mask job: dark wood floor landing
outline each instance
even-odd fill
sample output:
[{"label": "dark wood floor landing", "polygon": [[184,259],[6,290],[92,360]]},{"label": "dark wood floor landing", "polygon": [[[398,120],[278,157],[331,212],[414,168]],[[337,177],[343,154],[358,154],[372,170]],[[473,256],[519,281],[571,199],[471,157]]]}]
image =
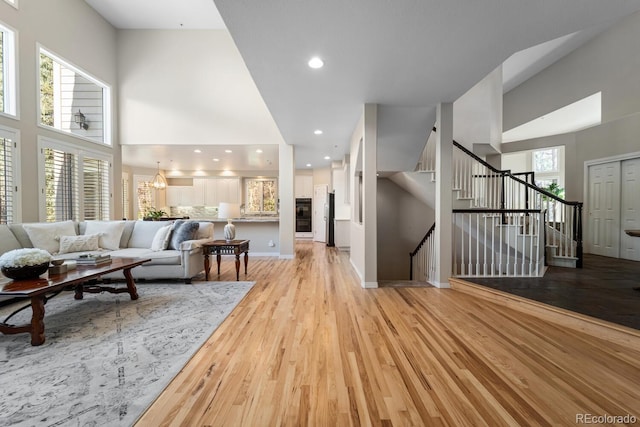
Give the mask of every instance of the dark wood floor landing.
[{"label": "dark wood floor landing", "polygon": [[472,278],[467,281],[540,302],[640,330],[640,279],[640,262],[612,258],[585,254],[583,269],[577,269],[550,266],[543,278]]}]

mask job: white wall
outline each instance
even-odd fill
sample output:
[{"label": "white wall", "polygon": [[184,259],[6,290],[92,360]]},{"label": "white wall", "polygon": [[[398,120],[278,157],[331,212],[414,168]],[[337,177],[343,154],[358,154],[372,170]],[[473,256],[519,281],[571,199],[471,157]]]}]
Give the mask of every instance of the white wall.
[{"label": "white wall", "polygon": [[504,130],[510,129],[600,91],[602,92],[602,122],[608,122],[640,111],[640,81],[638,77],[640,66],[640,12],[622,19],[619,23],[506,94],[504,98]]},{"label": "white wall", "polygon": [[[120,30],[118,34],[118,66],[120,78],[122,144],[209,144],[213,143],[230,144],[280,144],[282,138],[265,105],[228,31],[224,30]],[[233,117],[242,117],[242,126],[238,127]]]},{"label": "white wall", "polygon": [[[114,216],[120,218],[122,210],[122,192],[119,184],[121,175],[121,158],[116,121],[117,109],[116,30],[82,0],[51,1],[47,0],[20,1],[18,10],[3,1],[0,1],[0,20],[17,30],[18,49],[18,99],[19,115],[17,120],[0,115],[0,124],[20,130],[20,137],[22,188],[22,222],[38,221],[38,184],[34,177],[37,170],[37,139],[39,135],[102,151],[113,156],[114,198]],[[112,104],[114,120],[112,127],[113,147],[106,147],[59,132],[37,126],[38,80],[39,60],[36,46],[38,42],[69,62],[111,86],[112,90]]]}]

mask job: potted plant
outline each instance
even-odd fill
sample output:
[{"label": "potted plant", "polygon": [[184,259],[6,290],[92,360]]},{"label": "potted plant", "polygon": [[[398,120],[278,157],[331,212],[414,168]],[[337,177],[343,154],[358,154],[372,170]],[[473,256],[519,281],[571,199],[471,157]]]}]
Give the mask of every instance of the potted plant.
[{"label": "potted plant", "polygon": [[150,207],[146,212],[144,220],[158,221],[161,218],[167,215],[163,210],[159,210],[153,207]]}]

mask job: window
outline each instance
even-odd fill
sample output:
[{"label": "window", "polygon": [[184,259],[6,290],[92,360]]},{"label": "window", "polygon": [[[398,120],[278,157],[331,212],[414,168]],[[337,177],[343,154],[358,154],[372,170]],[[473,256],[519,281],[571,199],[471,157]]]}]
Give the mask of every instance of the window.
[{"label": "window", "polygon": [[121,183],[122,187],[122,218],[130,218],[130,198],[129,191],[130,193],[129,184],[129,174],[123,171],[122,175],[122,179]]},{"label": "window", "polygon": [[560,197],[564,197],[562,188],[564,184],[564,170],[563,161],[564,147],[553,147],[531,151],[532,168],[535,173],[535,183],[538,187],[546,189],[551,191]]},{"label": "window", "polygon": [[277,209],[278,196],[277,193],[277,181],[274,179],[246,179],[246,192],[245,213],[250,214],[277,214]]},{"label": "window", "polygon": [[17,210],[20,204],[17,198],[17,175],[18,156],[16,132],[6,128],[0,128],[0,223],[4,224],[8,224],[19,221]]},{"label": "window", "polygon": [[111,194],[110,187],[111,165],[111,158],[102,154],[89,151],[82,151],[77,148],[43,138],[39,143],[42,160],[41,172],[43,176],[43,183],[41,205],[42,209],[41,218],[48,222],[71,220],[110,220],[110,208]]},{"label": "window", "polygon": [[7,114],[13,116],[17,116],[17,101],[16,64],[15,60],[16,56],[15,32],[4,25],[0,22],[0,113]]},{"label": "window", "polygon": [[93,77],[64,61],[47,50],[40,48],[40,99],[39,108],[40,124],[96,142],[110,144],[110,88]]}]

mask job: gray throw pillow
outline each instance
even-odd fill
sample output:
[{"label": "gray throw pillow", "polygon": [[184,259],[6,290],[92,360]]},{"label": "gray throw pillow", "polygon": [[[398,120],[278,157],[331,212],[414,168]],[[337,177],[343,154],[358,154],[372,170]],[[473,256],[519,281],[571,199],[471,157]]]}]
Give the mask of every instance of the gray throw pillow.
[{"label": "gray throw pillow", "polygon": [[169,246],[169,249],[180,249],[180,244],[184,241],[190,240],[194,240],[199,227],[199,223],[195,221],[191,221],[177,220],[174,224],[173,230]]}]

